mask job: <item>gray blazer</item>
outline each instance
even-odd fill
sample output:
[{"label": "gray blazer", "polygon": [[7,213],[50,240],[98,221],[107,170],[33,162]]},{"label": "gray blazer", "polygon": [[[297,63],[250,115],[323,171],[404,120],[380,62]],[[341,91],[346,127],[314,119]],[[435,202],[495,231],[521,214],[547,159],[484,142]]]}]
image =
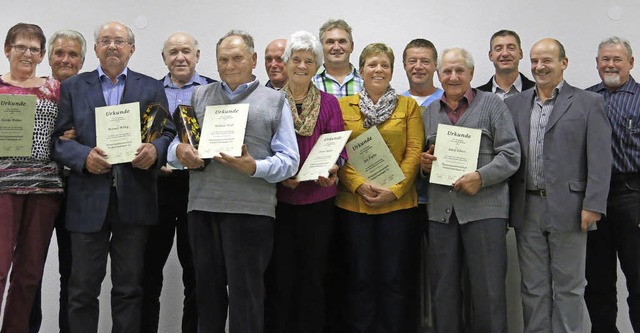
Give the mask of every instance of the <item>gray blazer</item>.
[{"label": "gray blazer", "polygon": [[[554,228],[559,231],[579,231],[581,224],[581,210],[585,209],[605,214],[608,194],[612,160],[611,147],[611,127],[604,110],[604,101],[601,95],[575,88],[565,82],[558,95],[547,125],[543,145],[545,188],[547,192],[547,208]],[[512,114],[516,131],[521,147],[521,161],[519,170],[510,180],[510,213],[511,225],[517,228],[523,225],[525,208],[527,164],[530,134],[530,116],[534,98],[535,89],[530,89],[504,100]]]}]

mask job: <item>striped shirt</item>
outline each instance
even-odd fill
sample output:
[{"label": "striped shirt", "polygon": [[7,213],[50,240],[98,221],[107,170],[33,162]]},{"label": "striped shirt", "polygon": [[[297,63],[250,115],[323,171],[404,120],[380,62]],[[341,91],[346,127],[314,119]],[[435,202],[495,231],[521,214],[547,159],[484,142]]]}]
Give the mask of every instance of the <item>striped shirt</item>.
[{"label": "striped shirt", "polygon": [[620,87],[611,91],[606,88],[602,82],[585,90],[599,93],[604,97],[605,103],[605,111],[612,127],[612,135],[613,173],[636,173],[640,172],[640,85],[630,76],[628,81]]},{"label": "striped shirt", "polygon": [[170,74],[167,74],[162,80],[166,96],[168,101],[169,113],[173,114],[178,105],[191,105],[191,97],[195,86],[204,85],[214,80],[209,79],[208,81],[207,78],[199,75],[196,71],[188,83],[179,88],[170,78]]},{"label": "striped shirt", "polygon": [[528,171],[527,174],[527,189],[532,190],[545,189],[544,166],[544,151],[543,153],[544,137],[547,124],[559,92],[564,84],[563,79],[553,91],[551,98],[542,103],[536,91],[534,94],[535,98],[531,112],[530,127],[529,150],[527,156]]},{"label": "striped shirt", "polygon": [[351,64],[352,72],[346,76],[342,84],[340,83],[329,74],[326,71],[324,65],[322,65],[312,80],[315,86],[320,90],[335,96],[337,98],[354,95],[363,90],[363,79],[355,68]]}]

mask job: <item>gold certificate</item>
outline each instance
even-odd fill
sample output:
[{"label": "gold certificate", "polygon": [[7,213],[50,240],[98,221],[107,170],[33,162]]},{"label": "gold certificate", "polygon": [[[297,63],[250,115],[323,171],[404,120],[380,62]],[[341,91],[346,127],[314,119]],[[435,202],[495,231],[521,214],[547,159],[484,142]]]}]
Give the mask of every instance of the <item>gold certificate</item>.
[{"label": "gold certificate", "polygon": [[363,177],[369,182],[380,186],[388,188],[400,182],[405,179],[404,175],[377,128],[378,127],[372,127],[351,141],[347,143],[347,151],[350,165],[354,168],[357,173]]},{"label": "gold certificate", "polygon": [[135,157],[136,150],[141,146],[141,132],[140,111],[139,102],[100,107],[95,108],[96,130],[96,145],[104,151],[107,155],[106,160],[112,164],[127,163],[132,161]]},{"label": "gold certificate", "polygon": [[430,175],[430,183],[445,185],[450,186],[464,174],[476,171],[482,131],[478,129],[443,124],[438,124],[434,151],[434,155],[437,159],[433,163]]},{"label": "gold certificate", "polygon": [[352,131],[350,130],[345,131],[321,134],[313,147],[303,165],[300,169],[296,178],[299,181],[317,180],[319,176],[328,177],[329,175],[329,169],[335,164],[349,137]]},{"label": "gold certificate", "polygon": [[211,158],[215,156],[219,156],[220,152],[237,157],[241,156],[248,115],[249,104],[232,104],[228,105],[223,105],[207,106],[205,112],[198,149],[200,158]]},{"label": "gold certificate", "polygon": [[33,95],[0,95],[0,157],[30,157],[33,143],[33,137],[35,121],[35,113],[37,97]]}]

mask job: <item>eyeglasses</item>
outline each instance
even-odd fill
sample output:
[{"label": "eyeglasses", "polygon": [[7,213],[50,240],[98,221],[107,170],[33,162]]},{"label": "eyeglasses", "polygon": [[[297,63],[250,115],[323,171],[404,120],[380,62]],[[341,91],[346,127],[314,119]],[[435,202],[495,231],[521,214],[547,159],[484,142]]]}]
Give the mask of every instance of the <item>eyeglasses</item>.
[{"label": "eyeglasses", "polygon": [[127,44],[131,44],[131,43],[123,39],[103,39],[96,42],[100,45],[104,47],[110,46],[112,42],[116,47],[122,47]]},{"label": "eyeglasses", "polygon": [[30,51],[32,55],[38,55],[42,52],[41,48],[35,47],[28,47],[24,45],[19,45],[21,44],[16,45],[12,44],[12,48],[18,52],[19,53],[24,53],[28,50]]}]

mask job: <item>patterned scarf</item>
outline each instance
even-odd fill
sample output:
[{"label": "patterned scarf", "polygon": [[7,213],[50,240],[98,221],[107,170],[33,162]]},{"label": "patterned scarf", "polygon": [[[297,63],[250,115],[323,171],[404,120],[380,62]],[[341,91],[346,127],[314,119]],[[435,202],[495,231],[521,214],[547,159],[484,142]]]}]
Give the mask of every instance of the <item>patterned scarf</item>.
[{"label": "patterned scarf", "polygon": [[294,127],[297,134],[301,136],[310,136],[313,134],[320,109],[320,94],[318,89],[314,84],[310,82],[308,92],[302,104],[302,112],[298,113],[298,112],[294,98],[288,83],[287,83],[283,89],[287,97],[293,118]]},{"label": "patterned scarf", "polygon": [[360,99],[359,104],[361,113],[366,117],[363,125],[364,128],[369,128],[380,124],[387,120],[395,109],[398,101],[398,96],[395,91],[390,85],[385,94],[380,98],[376,104],[374,104],[365,89],[359,93]]}]

